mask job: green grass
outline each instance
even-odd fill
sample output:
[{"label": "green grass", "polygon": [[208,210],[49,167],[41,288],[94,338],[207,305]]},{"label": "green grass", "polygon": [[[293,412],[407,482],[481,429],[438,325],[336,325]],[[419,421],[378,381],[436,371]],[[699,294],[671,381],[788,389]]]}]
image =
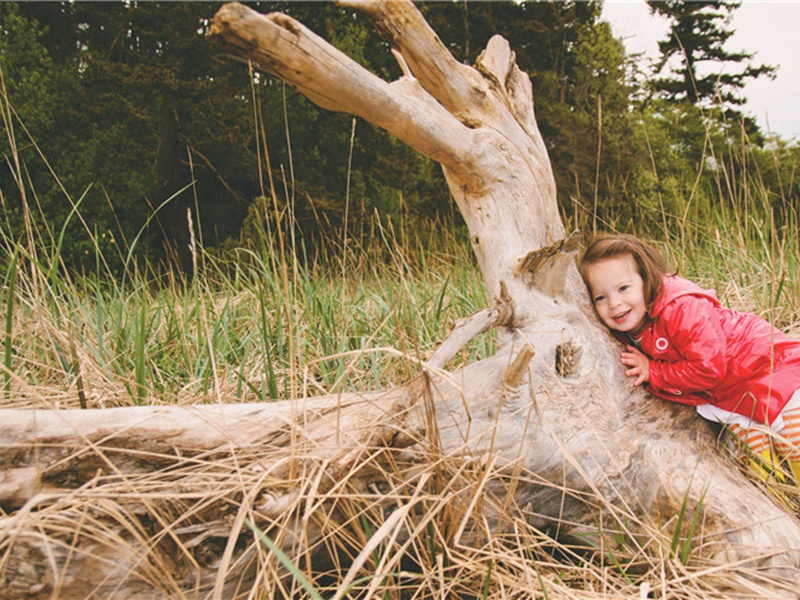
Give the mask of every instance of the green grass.
[{"label": "green grass", "polygon": [[[80,370],[89,406],[204,401],[266,401],[290,397],[294,391],[306,396],[399,384],[408,378],[407,366],[383,348],[423,357],[444,337],[448,323],[485,306],[485,291],[469,252],[446,234],[433,248],[402,248],[396,238],[385,232],[386,239],[341,258],[335,240],[318,249],[316,262],[275,256],[269,245],[214,254],[203,252],[204,272],[190,281],[170,276],[154,282],[151,269],[131,269],[122,283],[108,277],[67,275],[59,266],[38,262],[22,245],[4,239],[6,321],[4,347],[5,405],[35,401],[29,391],[34,388],[56,389],[60,407],[75,405],[74,380]],[[461,356],[462,362],[485,356],[494,348],[490,335],[478,340]],[[277,273],[281,261],[288,262],[288,288]],[[346,280],[341,277],[341,260],[347,260]]]},{"label": "green grass", "polygon": [[[244,245],[225,252],[205,250],[192,240],[194,276],[189,278],[133,260],[139,235],[126,247],[116,248],[126,267],[122,276],[111,274],[94,233],[80,214],[81,199],[68,201],[72,209],[60,229],[48,224],[33,226],[33,207],[22,238],[0,225],[0,265],[4,274],[1,295],[6,307],[3,349],[3,401],[7,406],[37,404],[75,407],[80,398],[75,385],[80,381],[89,406],[210,401],[265,401],[393,385],[407,381],[407,364],[383,348],[423,358],[444,336],[449,323],[486,305],[485,292],[470,249],[452,223],[402,219],[397,229],[376,214],[358,226],[359,235],[330,231],[314,240],[313,253],[279,226],[266,198]],[[684,275],[716,290],[727,306],[759,313],[793,335],[800,336],[800,240],[795,198],[778,197],[754,173],[737,179],[734,158],[722,160],[703,199],[660,198],[661,205],[677,208],[674,212],[662,210],[638,222],[636,233],[655,241]],[[81,223],[95,248],[95,273],[79,275],[66,270],[61,259],[64,232],[69,223]],[[493,337],[485,334],[460,355],[462,363],[493,353]],[[595,218],[587,211],[574,215],[567,225],[588,231]],[[25,206],[36,205],[36,195],[19,183]],[[614,231],[615,215],[605,215],[604,229]]]}]

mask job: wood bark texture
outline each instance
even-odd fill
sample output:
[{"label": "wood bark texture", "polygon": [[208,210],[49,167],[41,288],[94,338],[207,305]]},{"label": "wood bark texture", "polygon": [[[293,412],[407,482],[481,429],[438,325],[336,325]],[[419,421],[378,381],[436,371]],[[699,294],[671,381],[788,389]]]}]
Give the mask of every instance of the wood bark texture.
[{"label": "wood bark texture", "polygon": [[[354,518],[344,501],[325,501],[336,490],[374,501],[390,525],[419,510],[426,489],[447,497],[457,518],[452,535],[458,544],[474,542],[479,521],[497,529],[510,511],[521,512],[532,525],[564,536],[602,538],[600,523],[629,525],[632,531],[660,524],[671,528],[683,506],[687,526],[699,510],[695,553],[710,565],[738,562],[772,582],[796,581],[800,564],[800,526],[795,518],[752,483],[721,453],[714,432],[688,408],[661,402],[630,386],[618,365],[616,345],[593,318],[574,261],[577,239],[564,235],[548,156],[534,117],[532,88],[505,39],[495,35],[472,68],[453,59],[410,1],[348,0],[339,3],[366,13],[396,53],[405,75],[393,82],[382,81],[287,15],[261,15],[236,2],[222,7],[213,22],[212,35],[326,109],[351,113],[382,128],[440,163],[466,224],[493,306],[460,323],[429,362],[412,362],[419,375],[398,389],[262,404],[122,408],[84,411],[0,410],[2,578],[3,598],[244,598],[258,589],[279,594],[288,585],[282,565],[250,534],[248,523],[258,527],[302,566],[335,554],[325,542],[332,523],[347,524]],[[491,327],[499,328],[497,355],[453,372],[443,369],[467,340]],[[476,489],[488,489],[497,502],[474,505]],[[468,473],[478,474],[460,491],[448,483]],[[253,568],[257,562],[273,561],[272,580]],[[406,489],[408,502],[396,501],[398,489]],[[82,530],[64,529],[78,519]],[[172,580],[153,574],[172,571]]]}]

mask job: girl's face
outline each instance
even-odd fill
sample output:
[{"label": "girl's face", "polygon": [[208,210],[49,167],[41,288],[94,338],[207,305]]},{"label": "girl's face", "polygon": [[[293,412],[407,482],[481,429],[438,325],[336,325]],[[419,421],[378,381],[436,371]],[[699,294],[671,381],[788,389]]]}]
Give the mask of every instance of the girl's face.
[{"label": "girl's face", "polygon": [[604,324],[612,330],[638,335],[646,326],[647,310],[644,295],[644,284],[632,254],[626,254],[600,261],[589,266],[586,272],[589,288],[595,310]]}]

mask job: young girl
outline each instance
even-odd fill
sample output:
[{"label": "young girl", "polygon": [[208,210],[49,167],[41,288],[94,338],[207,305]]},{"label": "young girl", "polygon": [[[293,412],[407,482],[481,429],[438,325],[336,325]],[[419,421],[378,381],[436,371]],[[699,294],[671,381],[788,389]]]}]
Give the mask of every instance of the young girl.
[{"label": "young girl", "polygon": [[734,311],[721,306],[715,293],[677,276],[668,274],[665,261],[657,250],[630,235],[608,235],[597,239],[589,245],[581,259],[579,268],[598,317],[626,347],[620,359],[635,385],[646,384],[652,393],[664,399],[694,406],[702,417],[725,424],[752,452],[751,464],[763,479],[776,465],[770,442],[788,464],[796,479],[800,482],[800,341],[793,340],[756,315]]}]

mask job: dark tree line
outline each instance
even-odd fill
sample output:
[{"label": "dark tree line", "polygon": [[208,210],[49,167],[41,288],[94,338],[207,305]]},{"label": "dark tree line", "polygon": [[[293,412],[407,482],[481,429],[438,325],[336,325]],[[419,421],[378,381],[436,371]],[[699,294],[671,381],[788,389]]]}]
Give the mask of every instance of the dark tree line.
[{"label": "dark tree line", "polygon": [[[95,261],[96,248],[121,263],[135,238],[134,254],[189,266],[189,210],[198,237],[208,247],[242,244],[250,223],[264,218],[269,192],[266,153],[280,210],[291,207],[295,225],[310,241],[319,230],[341,227],[346,197],[352,219],[377,211],[389,221],[401,214],[429,220],[454,213],[441,173],[435,165],[386,134],[345,115],[322,112],[272,77],[255,74],[233,61],[206,39],[206,27],[219,6],[214,3],[113,2],[103,3],[0,3],[0,60],[5,94],[0,182],[3,197],[5,238],[24,235],[19,186],[23,184],[39,236],[54,243],[75,202],[86,225],[70,220],[62,254],[70,264],[87,268]],[[520,67],[532,76],[538,122],[548,145],[565,213],[589,210],[620,226],[637,218],[635,205],[643,205],[674,178],[678,180],[700,164],[704,139],[713,131],[730,138],[731,123],[709,128],[708,115],[695,110],[696,100],[708,96],[704,82],[691,73],[699,95],[678,97],[666,83],[656,79],[654,91],[668,92],[666,99],[634,87],[628,75],[630,66],[622,44],[600,18],[601,2],[434,2],[420,4],[426,18],[455,56],[471,64],[495,32],[509,39]],[[383,78],[394,79],[401,74],[385,44],[354,13],[328,3],[254,2],[257,11],[286,11]],[[687,28],[683,12],[696,17],[697,11],[668,2],[674,22]],[[650,154],[657,155],[664,176],[653,179]],[[763,68],[743,71],[741,78],[770,73]],[[718,54],[730,60],[742,60],[749,55]],[[22,166],[17,173],[12,158],[16,152]],[[735,89],[742,79],[722,81]]]}]

